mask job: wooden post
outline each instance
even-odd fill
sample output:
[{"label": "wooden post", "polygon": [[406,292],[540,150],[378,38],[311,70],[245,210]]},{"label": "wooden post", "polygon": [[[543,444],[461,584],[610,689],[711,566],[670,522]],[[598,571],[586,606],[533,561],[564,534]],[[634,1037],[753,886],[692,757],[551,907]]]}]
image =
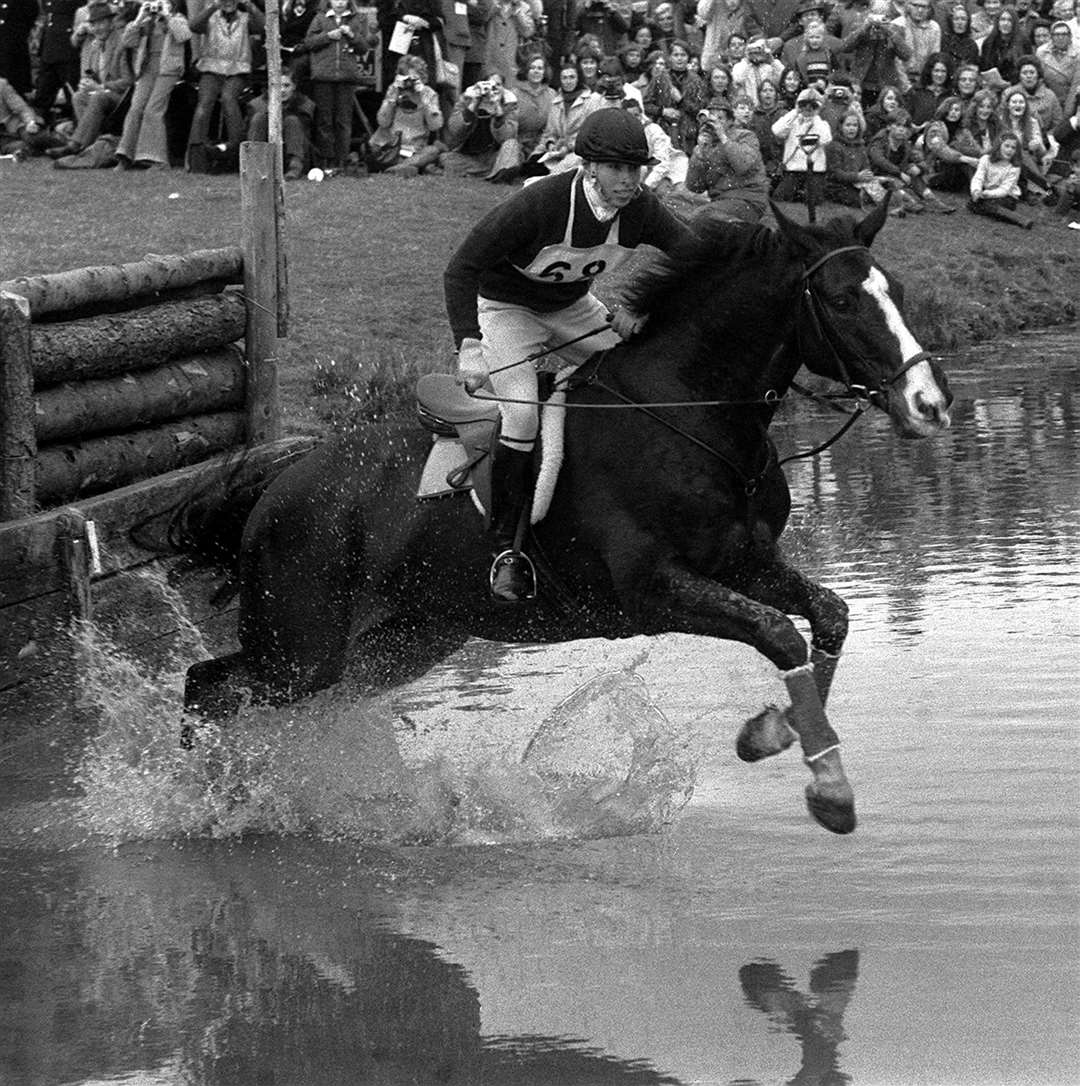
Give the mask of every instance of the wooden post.
[{"label": "wooden post", "polygon": [[276,224],[277,285],[276,313],[278,338],[287,337],[289,314],[287,256],[284,243],[285,229],[284,168],[282,137],[281,82],[282,78],[280,36],[279,0],[265,0],[265,37],[268,83],[268,140],[274,150],[275,179],[274,190],[274,212]]},{"label": "wooden post", "polygon": [[0,521],[20,518],[32,514],[35,506],[35,464],[37,448],[34,430],[34,411],[29,302],[22,296],[0,291]]},{"label": "wooden post", "polygon": [[277,363],[277,287],[277,223],[274,209],[275,155],[270,144],[247,141],[241,144],[241,200],[244,265],[244,289],[247,308],[246,337],[246,356],[248,361],[247,418],[247,444],[253,445],[277,439],[280,435],[280,420]]}]

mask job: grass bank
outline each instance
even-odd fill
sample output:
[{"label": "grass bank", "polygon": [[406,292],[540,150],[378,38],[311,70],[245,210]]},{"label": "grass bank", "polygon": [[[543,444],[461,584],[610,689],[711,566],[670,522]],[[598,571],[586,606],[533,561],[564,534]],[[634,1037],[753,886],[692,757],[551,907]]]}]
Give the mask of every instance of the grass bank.
[{"label": "grass bank", "polygon": [[[321,428],[360,414],[378,414],[406,407],[412,375],[449,365],[450,341],[442,303],[441,273],[446,261],[472,222],[511,191],[479,182],[424,177],[406,182],[376,176],[370,179],[291,183],[287,188],[287,234],[292,323],[281,369],[287,429]],[[238,243],[239,233],[239,179],[166,172],[116,174],[110,171],[63,172],[37,160],[0,171],[0,280],[16,276]],[[1040,208],[1035,229],[1028,232],[959,211],[949,217],[924,215],[889,222],[875,246],[881,261],[905,284],[908,316],[917,335],[930,350],[948,350],[1024,328],[1076,320],[1080,235]]]}]

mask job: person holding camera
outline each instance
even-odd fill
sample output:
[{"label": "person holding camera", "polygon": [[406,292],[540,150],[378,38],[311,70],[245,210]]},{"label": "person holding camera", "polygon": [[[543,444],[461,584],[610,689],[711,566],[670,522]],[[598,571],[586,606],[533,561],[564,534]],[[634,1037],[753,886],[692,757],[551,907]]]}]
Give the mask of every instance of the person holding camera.
[{"label": "person holding camera", "polygon": [[615,56],[628,40],[628,33],[631,23],[631,6],[621,0],[577,0],[577,9],[574,21],[574,28],[577,36],[592,35],[598,39],[601,55],[606,56]]},{"label": "person holding camera", "polygon": [[772,54],[764,37],[759,36],[750,40],[747,44],[744,58],[735,62],[732,68],[733,89],[736,94],[744,94],[750,98],[752,105],[756,108],[759,103],[759,91],[762,83],[768,81],[776,85],[784,71],[784,65]]},{"label": "person holding camera", "polygon": [[897,66],[906,62],[913,53],[900,27],[886,20],[888,0],[870,0],[869,4],[855,3],[846,11],[843,24],[846,29],[838,51],[838,59],[845,65],[852,80],[860,87],[862,104],[864,111],[873,106],[883,88],[894,85],[897,80]]},{"label": "person holding camera", "polygon": [[139,5],[137,16],[124,28],[122,42],[125,48],[133,51],[134,89],[116,152],[119,169],[168,167],[169,158],[165,116],[172,92],[184,73],[185,61],[185,45],[193,36],[185,15],[168,0],[158,0],[154,8],[147,1]]},{"label": "person holding camera", "polygon": [[[768,185],[766,172],[757,137],[753,131],[736,123],[736,106],[721,105],[699,115],[698,141],[690,157],[686,181],[686,190],[696,193],[707,193],[710,203],[708,214],[713,217],[753,223],[760,221],[768,206]],[[748,116],[750,112],[749,98],[738,99]]]},{"label": "person holding camera", "polygon": [[[239,146],[246,132],[239,98],[247,86],[252,68],[252,33],[262,33],[264,21],[261,11],[244,0],[212,0],[211,4],[190,22],[191,33],[203,35],[196,67],[200,73],[196,106],[190,127],[187,156],[189,171],[196,173],[207,172],[210,162],[207,146],[209,130],[214,107],[220,101],[226,132],[226,159],[238,162]],[[168,4],[170,0],[150,0],[151,4]]]},{"label": "person holding camera", "polygon": [[597,351],[611,347],[640,329],[645,320],[628,310],[617,310],[607,329],[608,310],[589,290],[595,279],[626,262],[643,243],[670,252],[687,238],[688,230],[642,182],[642,171],[652,163],[643,126],[623,108],[592,113],[579,130],[574,149],[584,165],[578,170],[538,180],[492,210],[472,229],[451,260],[443,277],[446,305],[462,378],[470,392],[489,382],[503,415],[500,439],[493,452],[491,528],[496,550],[490,574],[491,595],[500,602],[518,602],[535,594],[527,558],[513,548],[517,529],[528,505],[530,469],[538,425],[536,369],[527,356],[553,346],[563,367],[577,367]]},{"label": "person holding camera", "polygon": [[446,173],[458,176],[474,176],[497,182],[514,180],[519,174],[523,160],[518,139],[518,102],[515,94],[504,86],[500,72],[492,72],[489,77],[467,87],[455,106],[447,125],[446,141],[449,149],[441,161]]},{"label": "person holding camera", "polygon": [[[427,84],[427,71],[422,56],[405,55],[399,58],[395,79],[387,90],[376,117],[379,129],[376,135],[386,139],[386,145],[397,148],[396,156],[383,158],[375,167],[395,176],[412,177],[439,165],[440,158],[446,147],[437,137],[443,126],[443,117],[437,92]],[[369,173],[374,163],[369,159]]]},{"label": "person holding camera", "polygon": [[820,204],[825,194],[825,180],[827,165],[826,148],[832,138],[831,126],[819,115],[823,96],[811,86],[799,92],[795,106],[773,124],[773,135],[783,141],[782,162],[780,179],[774,192],[774,198],[781,201],[805,199],[810,207]]}]

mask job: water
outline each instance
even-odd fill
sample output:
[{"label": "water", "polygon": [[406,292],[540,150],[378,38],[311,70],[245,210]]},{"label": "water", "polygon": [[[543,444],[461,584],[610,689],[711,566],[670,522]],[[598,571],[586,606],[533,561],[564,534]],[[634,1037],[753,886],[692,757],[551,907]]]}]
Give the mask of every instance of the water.
[{"label": "water", "polygon": [[[291,712],[248,711],[228,733],[207,736],[195,757],[176,750],[181,669],[201,649],[194,629],[165,673],[145,676],[88,630],[83,714],[99,723],[72,771],[45,782],[3,751],[7,801],[0,823],[0,1081],[7,1083],[874,1083],[1080,1083],[1080,829],[1078,729],[1080,470],[1075,333],[1027,337],[949,361],[958,402],[953,433],[935,445],[899,443],[878,419],[813,462],[790,467],[797,508],[786,544],[796,563],[846,595],[853,626],[830,705],[856,794],[861,826],[850,839],[830,836],[807,819],[800,794],[808,775],[794,752],[751,767],[733,757],[737,723],[783,693],[770,667],[745,648],[680,637],[509,649],[477,642],[409,688],[362,704],[333,691]],[[816,407],[801,405],[782,420],[785,446],[806,448],[836,424]]]}]

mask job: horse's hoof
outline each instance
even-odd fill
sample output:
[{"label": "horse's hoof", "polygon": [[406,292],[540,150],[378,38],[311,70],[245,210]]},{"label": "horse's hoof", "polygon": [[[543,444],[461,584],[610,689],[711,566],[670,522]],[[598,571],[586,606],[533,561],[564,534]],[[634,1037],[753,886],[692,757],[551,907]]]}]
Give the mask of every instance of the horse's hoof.
[{"label": "horse's hoof", "polygon": [[844,835],[853,832],[856,827],[853,792],[847,784],[839,788],[824,790],[813,784],[806,786],[806,800],[808,809],[812,817],[821,825],[833,833]]},{"label": "horse's hoof", "polygon": [[745,762],[751,763],[782,752],[792,745],[797,737],[796,733],[786,722],[786,713],[775,706],[769,706],[760,713],[744,723],[737,737],[736,751],[739,758]]}]

